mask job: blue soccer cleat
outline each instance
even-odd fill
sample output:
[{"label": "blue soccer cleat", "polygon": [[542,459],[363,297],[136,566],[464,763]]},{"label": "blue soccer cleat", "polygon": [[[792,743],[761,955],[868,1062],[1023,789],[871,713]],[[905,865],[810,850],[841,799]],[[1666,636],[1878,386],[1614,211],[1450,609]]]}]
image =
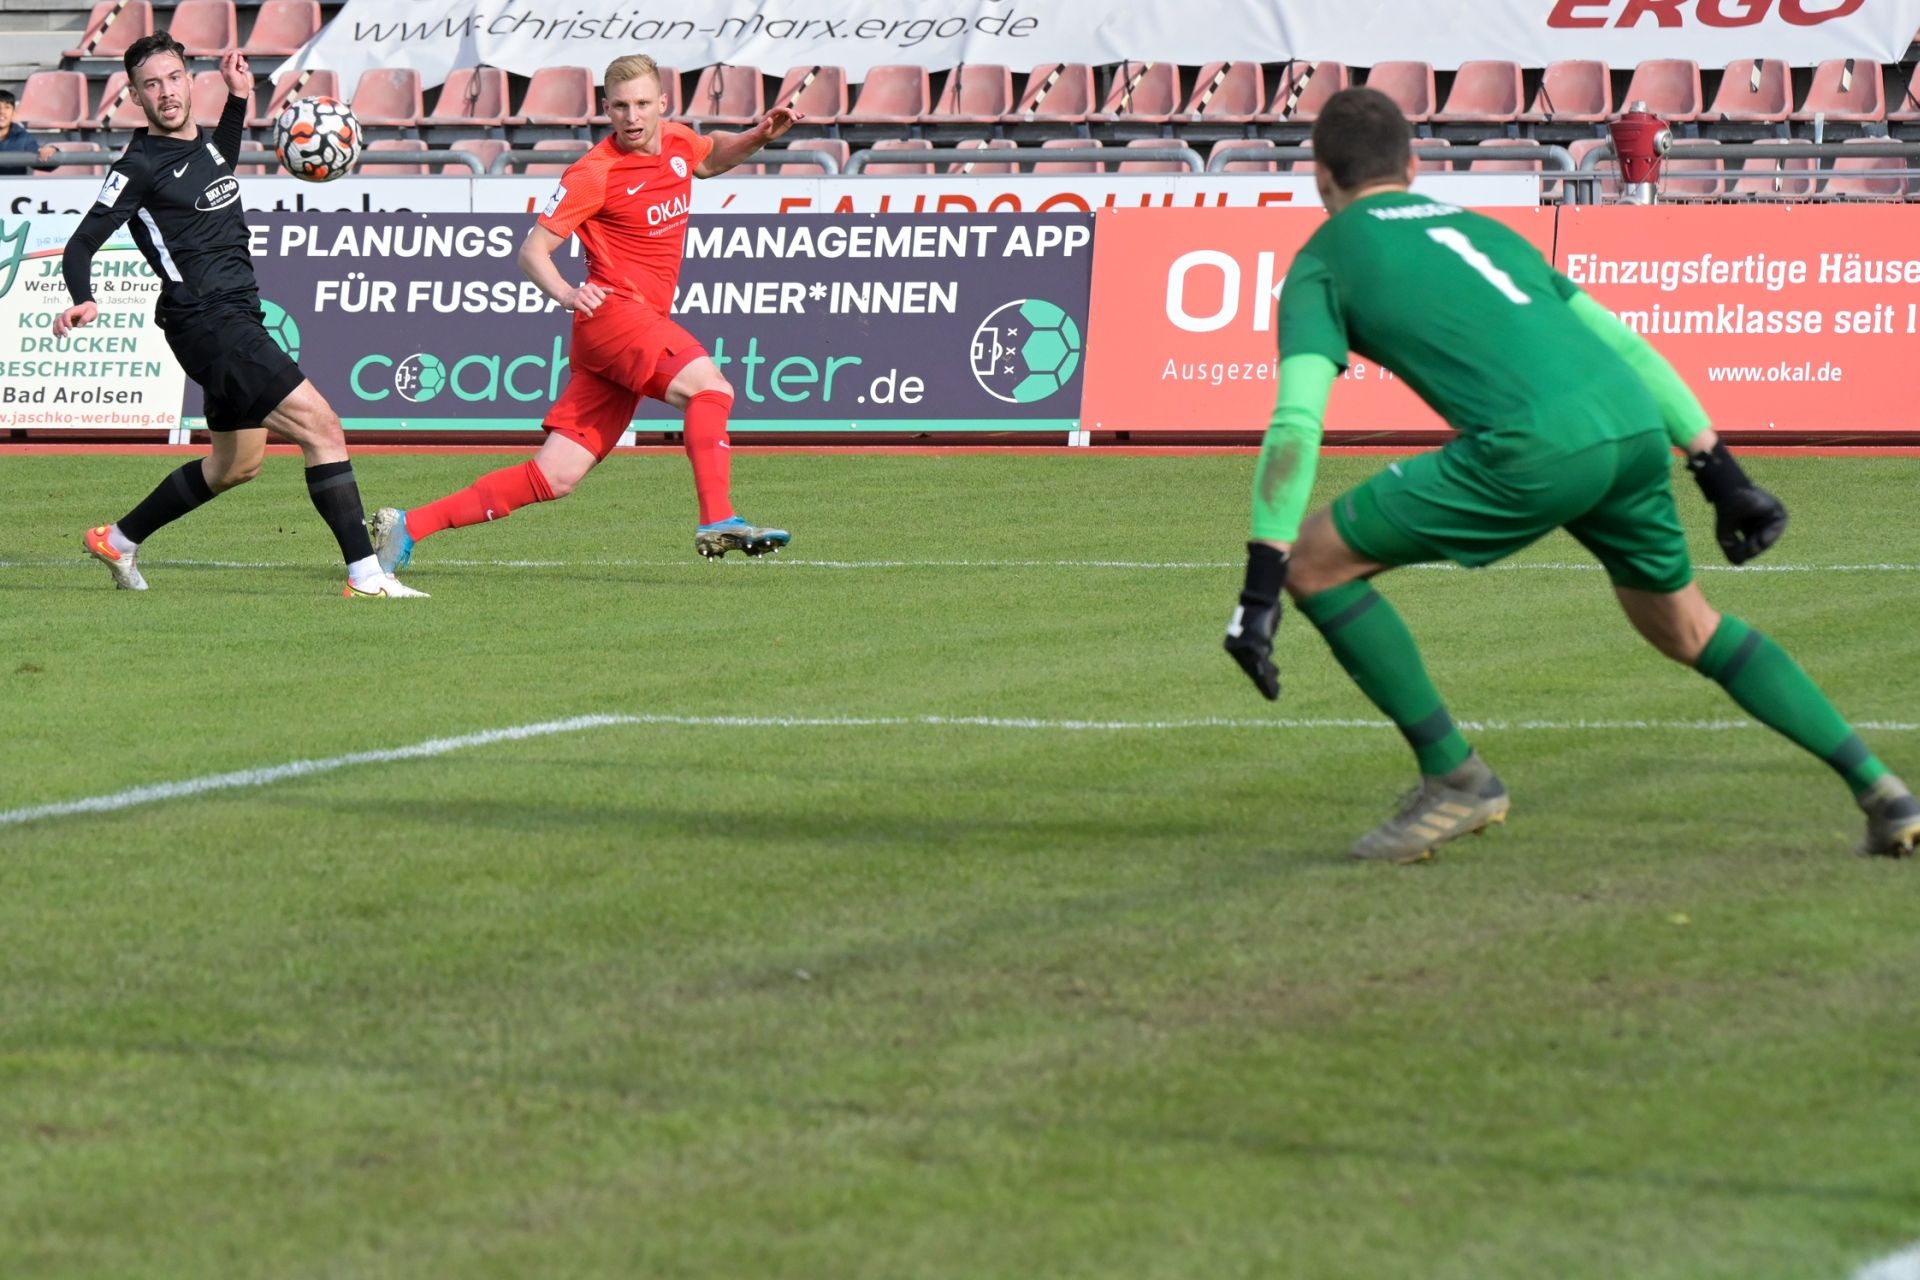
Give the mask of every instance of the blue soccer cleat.
[{"label": "blue soccer cleat", "polygon": [[777,552],[790,542],[790,534],[783,529],[754,527],[736,515],[726,520],[697,526],[694,547],[700,555],[709,559],[722,558],[728,551],[739,550],[750,556],[759,556]]},{"label": "blue soccer cleat", "polygon": [[382,570],[390,575],[409,565],[415,544],[406,527],[406,511],[389,507],[378,509],[370,523],[370,531],[376,555]]}]

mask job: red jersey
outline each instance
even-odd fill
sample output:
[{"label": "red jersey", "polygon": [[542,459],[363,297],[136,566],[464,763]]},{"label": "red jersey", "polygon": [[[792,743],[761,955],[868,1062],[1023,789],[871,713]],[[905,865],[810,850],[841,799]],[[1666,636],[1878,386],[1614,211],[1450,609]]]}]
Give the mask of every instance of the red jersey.
[{"label": "red jersey", "polygon": [[660,151],[656,154],[622,152],[610,135],[568,168],[537,222],[559,237],[578,235],[587,256],[589,281],[649,302],[663,314],[670,312],[681,261],[695,170],[712,149],[712,140],[679,123],[663,121],[659,128]]}]

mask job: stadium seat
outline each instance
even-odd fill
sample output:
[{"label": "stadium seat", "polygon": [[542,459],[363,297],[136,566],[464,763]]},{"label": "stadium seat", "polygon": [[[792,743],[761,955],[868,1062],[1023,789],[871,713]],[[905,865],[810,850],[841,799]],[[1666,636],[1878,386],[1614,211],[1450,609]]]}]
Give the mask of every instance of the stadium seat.
[{"label": "stadium seat", "polygon": [[1920,120],[1920,62],[1916,62],[1914,69],[1907,79],[1898,101],[1887,112],[1886,119],[1890,122],[1910,123]]},{"label": "stadium seat", "polygon": [[994,125],[1015,106],[1011,68],[996,64],[960,64],[952,69],[938,98],[927,113],[926,124],[985,125]]},{"label": "stadium seat", "polygon": [[216,127],[224,111],[229,94],[224,78],[217,69],[196,73],[192,78],[191,113],[196,125],[209,129]]},{"label": "stadium seat", "polygon": [[1083,128],[1099,102],[1093,67],[1083,63],[1043,63],[1033,69],[1012,109],[1003,118],[1002,124],[1030,126],[1038,130]]},{"label": "stadium seat", "polygon": [[921,118],[932,106],[930,76],[925,66],[889,64],[872,67],[868,72],[852,105],[840,117],[841,126],[886,127],[894,131],[919,124]]},{"label": "stadium seat", "polygon": [[[979,176],[1011,174],[1018,171],[1018,165],[1010,162],[985,162],[968,159],[950,164],[947,172],[954,174]],[[985,139],[973,138],[960,140],[956,145],[959,150],[988,150],[1015,149],[1018,145],[1014,140],[1003,138]]]},{"label": "stadium seat", "polygon": [[373,68],[362,72],[353,92],[350,108],[364,128],[414,128],[424,114],[423,90],[419,73],[411,68]]},{"label": "stadium seat", "polygon": [[873,163],[872,156],[889,150],[910,149],[924,150],[929,144],[919,139],[903,138],[883,138],[873,142],[869,149],[869,159],[861,172],[867,174],[896,175],[929,175],[935,173],[935,167],[931,162],[913,163]]},{"label": "stadium seat", "polygon": [[1504,124],[1516,122],[1524,106],[1521,68],[1516,62],[1481,60],[1463,62],[1457,70],[1443,108],[1432,117],[1434,123],[1457,124]]},{"label": "stadium seat", "polygon": [[[1851,157],[1843,155],[1833,162],[1830,176],[1816,198],[1841,202],[1900,202],[1905,200],[1908,181],[1899,171],[1909,167],[1909,161],[1899,157]],[[1846,139],[1849,144],[1885,141],[1877,138]]]},{"label": "stadium seat", "polygon": [[[1038,174],[1099,173],[1106,169],[1097,159],[1081,159],[1034,162],[1031,172]],[[1044,140],[1041,145],[1044,150],[1099,152],[1103,145],[1099,139],[1067,138]]]},{"label": "stadium seat", "polygon": [[321,29],[322,17],[318,0],[263,0],[241,50],[251,59],[289,57]]},{"label": "stadium seat", "polygon": [[1265,81],[1261,63],[1243,62],[1209,62],[1199,70],[1192,93],[1181,112],[1175,116],[1175,122],[1184,126],[1209,124],[1244,127],[1262,114],[1267,104]]},{"label": "stadium seat", "polygon": [[[362,175],[383,176],[424,176],[432,172],[426,162],[400,163],[386,162],[385,157],[394,153],[424,157],[427,153],[427,143],[418,139],[380,139],[368,143],[355,172]],[[376,155],[383,157],[380,162],[373,161]]]},{"label": "stadium seat", "polygon": [[585,129],[595,112],[595,84],[592,71],[575,65],[538,68],[531,78],[518,112],[507,117],[504,123],[514,126],[544,125]]},{"label": "stadium seat", "polygon": [[[1717,202],[1725,194],[1726,186],[1723,177],[1725,162],[1718,158],[1668,156],[1664,163],[1659,192],[1661,201],[1677,203]],[[1698,141],[1719,144],[1709,138]]]},{"label": "stadium seat", "polygon": [[75,130],[88,123],[88,85],[85,75],[79,71],[50,70],[32,72],[25,82],[17,102],[16,119],[36,129]]},{"label": "stadium seat", "polygon": [[[801,153],[809,151],[822,152],[832,156],[838,163],[842,172],[846,170],[850,157],[850,146],[843,138],[820,137],[802,139],[792,143],[787,149],[790,153]],[[766,165],[767,170],[778,176],[818,176],[827,174],[825,166],[817,164]]]},{"label": "stadium seat", "polygon": [[525,164],[523,172],[529,175],[561,175],[587,148],[588,144],[579,139],[543,139],[532,143],[532,149],[542,151],[558,150],[573,153],[566,159],[557,163],[530,162]]},{"label": "stadium seat", "polygon": [[1276,94],[1262,120],[1272,123],[1309,125],[1316,119],[1325,101],[1335,93],[1351,84],[1351,74],[1345,63],[1294,61],[1283,65]]},{"label": "stadium seat", "polygon": [[154,32],[153,9],[150,0],[127,0],[123,9],[119,0],[101,0],[93,6],[81,39],[75,47],[64,52],[63,57],[73,59],[97,59],[118,60],[135,41]]},{"label": "stadium seat", "polygon": [[1450,151],[1452,143],[1444,138],[1416,137],[1413,141],[1418,173],[1443,173],[1452,171],[1451,155],[1436,155],[1437,152]]},{"label": "stadium seat", "polygon": [[1242,151],[1263,152],[1275,145],[1268,139],[1227,138],[1215,142],[1209,154],[1209,166],[1221,172],[1236,173],[1270,173],[1279,171],[1279,162],[1271,158],[1257,159],[1228,158]]},{"label": "stadium seat", "polygon": [[1431,120],[1436,97],[1434,69],[1430,63],[1418,61],[1382,61],[1369,70],[1365,83],[1367,87],[1379,90],[1394,100],[1410,123],[1417,126]]},{"label": "stadium seat", "polygon": [[147,118],[132,91],[125,71],[115,71],[110,74],[102,86],[102,95],[94,114],[91,128],[115,132],[122,132],[147,126]]},{"label": "stadium seat", "polygon": [[180,0],[170,15],[166,30],[183,45],[189,58],[216,58],[237,46],[237,18],[234,0]]},{"label": "stadium seat", "polygon": [[[1600,176],[1590,197],[1583,194],[1582,198],[1594,202],[1610,203],[1617,200],[1620,192],[1620,172],[1617,159],[1610,156],[1596,163],[1595,169]],[[1602,138],[1586,138],[1572,141],[1568,147],[1576,171],[1585,165],[1592,154],[1608,147],[1611,140]]]},{"label": "stadium seat", "polygon": [[[1773,202],[1793,202],[1808,200],[1816,193],[1818,182],[1818,161],[1810,157],[1777,159],[1751,158],[1745,161],[1730,184],[1727,196],[1735,200]],[[1786,144],[1790,138],[1758,139],[1754,145]]]},{"label": "stadium seat", "polygon": [[804,125],[820,128],[833,128],[848,109],[849,95],[846,73],[842,67],[825,65],[810,65],[792,68],[786,74],[773,100],[774,105],[787,107],[806,116]]},{"label": "stadium seat", "polygon": [[1600,123],[1609,119],[1613,111],[1610,67],[1604,62],[1591,60],[1560,60],[1547,64],[1532,103],[1519,119],[1526,123]]},{"label": "stadium seat", "polygon": [[1173,63],[1128,61],[1118,64],[1111,87],[1099,110],[1089,115],[1090,120],[1111,124],[1124,121],[1135,125],[1157,125],[1169,123],[1182,104],[1179,68]]},{"label": "stadium seat", "polygon": [[[512,145],[503,139],[489,138],[461,138],[451,143],[447,150],[471,155],[478,159],[484,171],[490,171],[494,161]],[[469,172],[462,167],[448,166],[443,169],[444,173],[460,174]]]},{"label": "stadium seat", "polygon": [[1794,122],[1810,122],[1820,115],[1827,122],[1880,122],[1887,117],[1881,66],[1878,62],[1850,58],[1824,61],[1815,68],[1806,98],[1800,110],[1789,116]]},{"label": "stadium seat", "polygon": [[1635,68],[1622,102],[1625,110],[1633,110],[1636,104],[1644,103],[1646,109],[1669,123],[1689,123],[1697,120],[1704,109],[1700,69],[1695,61],[1683,59],[1654,59],[1641,62]]},{"label": "stadium seat", "polygon": [[1785,62],[1777,59],[1741,59],[1728,64],[1705,118],[1710,121],[1774,123],[1786,122],[1792,109],[1792,91],[1789,68]]},{"label": "stadium seat", "polygon": [[1559,170],[1549,170],[1545,160],[1502,157],[1499,152],[1505,148],[1541,145],[1533,139],[1500,137],[1480,139],[1469,154],[1468,173],[1537,173],[1542,175],[1541,198],[1542,203],[1556,203],[1563,198],[1561,183],[1545,175]]},{"label": "stadium seat", "polygon": [[454,69],[441,87],[433,113],[422,117],[419,122],[422,126],[452,126],[474,128],[497,129],[503,126],[509,111],[509,92],[506,72],[498,67],[481,66]]},{"label": "stadium seat", "polygon": [[[1181,173],[1190,172],[1189,166],[1177,160],[1128,160],[1120,162],[1116,171],[1120,173]],[[1182,145],[1179,140],[1170,138],[1147,137],[1131,139],[1125,144],[1127,148],[1177,147]]]},{"label": "stadium seat", "polygon": [[[105,176],[105,163],[94,165],[63,165],[47,170],[32,170],[55,176],[82,177]],[[107,157],[107,149],[97,142],[56,140],[50,144],[63,153],[90,153],[100,155],[104,161]]]},{"label": "stadium seat", "polygon": [[[750,126],[767,110],[763,72],[757,67],[722,64],[715,64],[702,69],[685,106],[685,114],[689,120],[702,126],[732,129]],[[592,95],[589,75],[589,100]],[[530,86],[529,102],[533,94]]]},{"label": "stadium seat", "polygon": [[329,70],[297,70],[284,72],[276,81],[263,114],[249,121],[250,127],[261,128],[270,127],[289,102],[306,97],[329,97],[337,99],[341,96],[337,73]]}]

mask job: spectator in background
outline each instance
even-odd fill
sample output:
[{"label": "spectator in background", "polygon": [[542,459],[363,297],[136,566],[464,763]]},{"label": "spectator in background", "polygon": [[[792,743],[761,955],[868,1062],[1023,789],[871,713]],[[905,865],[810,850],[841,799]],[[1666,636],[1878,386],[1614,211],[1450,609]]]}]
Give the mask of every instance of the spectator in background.
[{"label": "spectator in background", "polygon": [[40,161],[52,161],[58,150],[50,144],[38,142],[25,125],[15,120],[16,99],[11,91],[0,89],[0,153],[27,152],[34,153]]}]

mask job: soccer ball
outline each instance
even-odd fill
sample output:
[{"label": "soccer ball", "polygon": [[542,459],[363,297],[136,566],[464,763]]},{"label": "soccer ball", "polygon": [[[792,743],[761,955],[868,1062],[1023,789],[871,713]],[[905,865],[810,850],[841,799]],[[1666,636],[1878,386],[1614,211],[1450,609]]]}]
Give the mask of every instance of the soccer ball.
[{"label": "soccer ball", "polygon": [[273,133],[275,153],[285,169],[295,177],[312,182],[329,182],[347,173],[360,157],[365,142],[360,124],[346,105],[329,97],[312,97],[289,102],[276,120]]},{"label": "soccer ball", "polygon": [[1044,299],[1032,298],[1007,303],[992,312],[977,328],[971,346],[972,367],[978,382],[991,396],[1009,403],[1028,404],[1042,400],[1062,389],[1073,375],[1080,358],[1082,343],[1078,326],[1062,308]]}]

